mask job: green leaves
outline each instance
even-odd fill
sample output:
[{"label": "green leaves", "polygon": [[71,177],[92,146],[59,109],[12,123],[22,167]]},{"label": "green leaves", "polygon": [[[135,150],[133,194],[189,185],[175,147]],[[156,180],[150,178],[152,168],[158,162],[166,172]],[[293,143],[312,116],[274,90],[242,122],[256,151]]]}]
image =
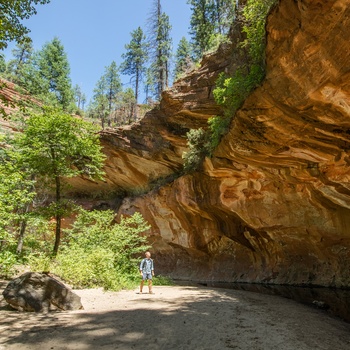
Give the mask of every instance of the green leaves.
[{"label": "green leaves", "polygon": [[26,19],[35,14],[36,14],[36,9],[34,5],[40,4],[44,4],[49,3],[50,0],[2,0],[0,3],[0,50],[5,49],[9,41],[15,40],[18,42],[28,41],[29,39],[25,36],[29,33],[29,29],[24,26],[21,22],[21,20]]},{"label": "green leaves", "polygon": [[[74,223],[71,229],[67,231],[67,237],[68,241],[56,258],[56,263],[51,263],[50,270],[59,275],[64,279],[75,286],[82,287],[87,287],[102,286],[108,289],[120,289],[129,285],[133,280],[137,270],[137,261],[135,258],[147,249],[146,238],[140,234],[150,228],[139,213],[127,218],[122,217],[119,224],[115,222],[115,215],[113,211],[88,211],[81,209],[78,214]],[[33,263],[38,263],[38,259],[32,259]],[[41,258],[44,264],[46,262],[45,258]]]},{"label": "green leaves", "polygon": [[143,75],[145,71],[145,65],[148,59],[148,44],[146,41],[146,37],[142,31],[141,27],[139,27],[131,33],[131,40],[129,44],[125,45],[126,53],[121,56],[124,60],[121,66],[121,70],[123,74],[131,75],[135,88],[135,97],[137,103],[139,92],[139,86],[142,80]]},{"label": "green leaves", "polygon": [[196,58],[200,59],[202,55],[223,40],[223,39],[228,33],[231,26],[235,19],[236,5],[235,0],[188,0],[188,2],[191,6],[192,12],[190,24],[190,33],[192,37],[192,42]]},{"label": "green leaves", "polygon": [[159,1],[154,1],[154,7],[149,22],[149,28],[150,32],[149,39],[149,43],[151,50],[150,54],[151,60],[151,64],[149,68],[149,74],[148,78],[152,78],[149,82],[153,87],[153,89],[147,89],[154,91],[154,95],[157,100],[159,100],[163,91],[169,86],[170,68],[170,60],[172,48],[172,39],[170,35],[171,29],[172,27],[170,23],[169,16],[163,12]]},{"label": "green leaves", "polygon": [[43,82],[42,92],[46,94],[49,90],[55,96],[60,106],[62,106],[63,110],[68,110],[68,108],[73,101],[73,95],[70,77],[70,67],[67,56],[64,50],[64,48],[59,39],[56,37],[50,42],[46,43],[38,54],[37,62],[36,62],[39,74]]},{"label": "green leaves", "polygon": [[193,62],[191,56],[191,52],[192,52],[190,43],[189,43],[185,37],[182,37],[179,43],[176,54],[176,64],[174,72],[175,79],[177,79],[184,73],[193,66]]},{"label": "green leaves", "polygon": [[43,114],[34,115],[27,120],[23,134],[17,138],[23,154],[23,162],[27,164],[39,174],[43,176],[54,177],[71,177],[79,175],[85,175],[89,177],[100,177],[103,173],[101,170],[104,158],[102,154],[96,127],[91,124],[79,119],[50,108],[45,108]]}]

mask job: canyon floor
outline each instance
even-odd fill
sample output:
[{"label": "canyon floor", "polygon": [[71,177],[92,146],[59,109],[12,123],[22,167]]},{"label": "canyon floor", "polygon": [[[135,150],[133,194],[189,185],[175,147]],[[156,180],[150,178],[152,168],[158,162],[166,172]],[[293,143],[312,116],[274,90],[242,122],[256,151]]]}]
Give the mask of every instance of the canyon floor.
[{"label": "canyon floor", "polygon": [[183,349],[217,350],[221,349],[258,350],[292,350],[323,349],[342,350],[350,348],[350,325],[321,311],[281,297],[265,295],[250,292],[193,286],[163,286],[154,288],[155,294],[137,294],[137,291],[105,292],[101,289],[75,290],[81,296],[84,310],[69,312],[55,312],[46,314],[24,313],[10,310],[2,299],[0,303],[0,350],[32,350],[41,349],[45,350],[150,349],[178,350]]}]

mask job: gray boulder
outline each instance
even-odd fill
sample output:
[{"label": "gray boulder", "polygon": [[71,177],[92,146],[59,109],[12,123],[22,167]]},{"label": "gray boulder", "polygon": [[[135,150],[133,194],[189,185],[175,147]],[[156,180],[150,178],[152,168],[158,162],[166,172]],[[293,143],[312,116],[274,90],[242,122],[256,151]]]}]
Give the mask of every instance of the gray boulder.
[{"label": "gray boulder", "polygon": [[63,283],[44,273],[27,272],[9,282],[2,294],[7,302],[14,308],[21,311],[25,311],[46,312],[52,310],[74,310],[83,309],[81,302],[81,298],[64,285]]}]

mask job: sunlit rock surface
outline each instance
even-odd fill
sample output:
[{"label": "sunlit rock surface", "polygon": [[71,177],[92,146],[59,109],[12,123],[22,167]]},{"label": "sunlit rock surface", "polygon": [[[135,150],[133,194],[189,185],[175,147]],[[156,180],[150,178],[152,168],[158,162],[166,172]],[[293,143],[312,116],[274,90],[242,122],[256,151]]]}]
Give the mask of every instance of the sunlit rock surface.
[{"label": "sunlit rock surface", "polygon": [[[125,200],[119,212],[128,214],[139,210],[151,224],[150,240],[154,247],[154,255],[159,271],[178,278],[299,284],[312,284],[338,286],[350,286],[350,156],[350,0],[310,1],[283,0],[268,18],[267,73],[265,82],[251,94],[233,120],[229,133],[222,141],[213,158],[206,160],[203,172],[185,176],[144,196]],[[190,102],[186,111],[180,112],[187,117],[181,127],[187,128],[207,118],[200,106],[198,114],[192,115]],[[180,157],[172,159],[168,155],[168,160],[159,162],[158,167],[178,168],[181,163]],[[208,98],[206,103],[198,103],[210,114],[218,114],[212,99]],[[192,101],[196,101],[197,86],[190,81],[186,92]],[[165,97],[168,104],[172,101],[176,115],[177,95],[171,90]],[[183,148],[178,146],[172,154],[180,155]],[[156,124],[157,132],[150,137],[158,137],[161,131]]]},{"label": "sunlit rock surface", "polygon": [[[185,133],[192,128],[206,128],[208,118],[223,113],[212,97],[216,79],[221,72],[232,73],[244,58],[244,52],[235,46],[241,39],[238,26],[232,30],[232,45],[222,46],[218,52],[206,56],[200,69],[191,72],[164,93],[161,105],[148,113],[139,123],[121,129],[107,129],[100,135],[107,159],[105,168],[106,180],[97,182],[79,178],[71,180],[71,194],[88,208],[115,209],[119,215],[140,211],[153,228],[148,232],[157,273],[167,274],[180,279],[306,284],[350,287],[350,16],[350,0],[281,0],[268,18],[266,59],[267,73],[264,83],[251,94],[233,119],[229,130],[211,159],[206,159],[202,171],[173,180],[182,168],[182,153],[187,150]],[[13,130],[13,125],[7,121],[1,121],[2,128]],[[11,101],[16,94],[11,87],[5,98]]]}]

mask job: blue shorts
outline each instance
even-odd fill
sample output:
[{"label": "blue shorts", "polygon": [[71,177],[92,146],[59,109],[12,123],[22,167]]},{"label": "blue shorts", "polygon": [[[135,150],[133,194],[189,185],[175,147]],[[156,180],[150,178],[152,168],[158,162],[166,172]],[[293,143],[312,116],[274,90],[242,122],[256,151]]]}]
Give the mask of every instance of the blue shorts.
[{"label": "blue shorts", "polygon": [[149,273],[143,272],[142,280],[148,280],[146,279],[151,280],[152,280],[152,273]]}]

